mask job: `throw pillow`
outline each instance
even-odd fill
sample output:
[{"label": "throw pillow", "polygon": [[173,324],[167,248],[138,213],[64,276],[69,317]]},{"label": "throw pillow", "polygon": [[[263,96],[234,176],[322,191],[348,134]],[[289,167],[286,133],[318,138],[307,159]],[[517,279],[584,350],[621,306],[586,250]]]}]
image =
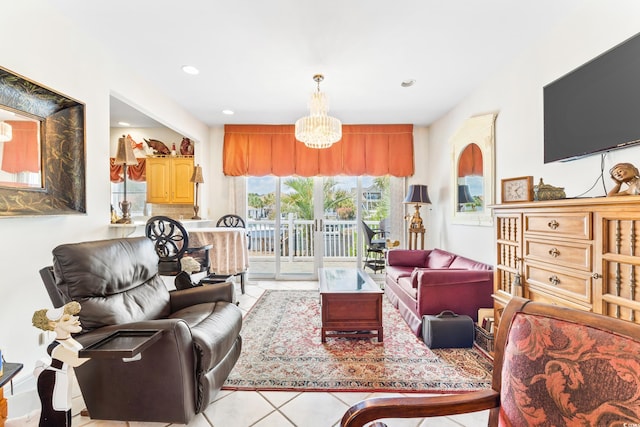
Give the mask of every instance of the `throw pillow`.
[{"label": "throw pillow", "polygon": [[449,267],[456,256],[453,254],[437,249],[433,249],[429,254],[427,261],[427,268],[433,268],[440,269]]}]

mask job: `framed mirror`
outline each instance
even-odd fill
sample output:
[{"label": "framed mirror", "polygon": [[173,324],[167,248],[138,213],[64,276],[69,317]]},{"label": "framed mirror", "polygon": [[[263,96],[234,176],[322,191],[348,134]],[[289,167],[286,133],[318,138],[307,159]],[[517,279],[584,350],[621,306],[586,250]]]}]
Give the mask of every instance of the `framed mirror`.
[{"label": "framed mirror", "polygon": [[496,114],[488,114],[467,119],[451,140],[452,154],[452,163],[451,167],[453,199],[453,222],[461,224],[491,226],[493,224],[491,210],[487,207],[494,203],[494,126]]},{"label": "framed mirror", "polygon": [[0,67],[0,216],[6,216],[79,214],[86,213],[85,162],[85,105],[5,69]]}]

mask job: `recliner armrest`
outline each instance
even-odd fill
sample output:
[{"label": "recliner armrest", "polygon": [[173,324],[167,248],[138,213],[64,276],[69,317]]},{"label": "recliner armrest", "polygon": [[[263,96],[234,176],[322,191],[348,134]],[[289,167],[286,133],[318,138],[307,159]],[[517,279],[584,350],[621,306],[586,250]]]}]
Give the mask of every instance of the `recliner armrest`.
[{"label": "recliner armrest", "polygon": [[207,302],[225,301],[233,304],[234,300],[235,286],[233,282],[228,281],[226,282],[200,286],[182,290],[177,290],[169,292],[170,298],[170,309],[172,313],[189,306]]},{"label": "recliner armrest", "polygon": [[181,319],[156,319],[106,326],[85,333],[74,337],[79,343],[86,347],[99,341],[120,330],[161,330],[164,332],[160,340],[173,342],[172,347],[182,351],[191,351],[192,345],[192,336],[189,327],[185,321]]}]

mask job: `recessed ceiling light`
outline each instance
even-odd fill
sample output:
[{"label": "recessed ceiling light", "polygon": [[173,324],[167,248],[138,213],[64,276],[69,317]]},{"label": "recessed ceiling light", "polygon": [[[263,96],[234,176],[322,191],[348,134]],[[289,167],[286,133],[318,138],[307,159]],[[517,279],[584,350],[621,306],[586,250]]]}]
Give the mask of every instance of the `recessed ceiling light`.
[{"label": "recessed ceiling light", "polygon": [[402,80],[401,86],[404,87],[408,87],[413,86],[416,82],[416,80],[414,79],[408,79],[403,81]]},{"label": "recessed ceiling light", "polygon": [[224,109],[223,111],[222,109],[222,114],[229,115],[233,115],[234,113],[234,111],[229,109]]},{"label": "recessed ceiling light", "polygon": [[199,74],[199,71],[196,67],[188,65],[184,65],[182,68],[182,70],[186,73],[191,75],[195,75]]},{"label": "recessed ceiling light", "polygon": [[126,127],[130,126],[130,123],[122,121],[118,122],[118,124],[122,126],[128,126]]}]

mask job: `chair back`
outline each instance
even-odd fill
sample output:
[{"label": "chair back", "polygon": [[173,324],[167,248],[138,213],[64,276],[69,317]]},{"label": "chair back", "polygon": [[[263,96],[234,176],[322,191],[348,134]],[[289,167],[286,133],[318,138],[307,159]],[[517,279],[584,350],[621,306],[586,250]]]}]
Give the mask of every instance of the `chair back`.
[{"label": "chair back", "polygon": [[216,226],[219,227],[245,228],[245,222],[243,218],[237,215],[233,214],[227,214],[218,219]]},{"label": "chair back", "polygon": [[184,255],[188,248],[188,233],[181,223],[171,218],[164,216],[153,216],[147,222],[145,228],[145,235],[153,242],[155,250],[159,258],[159,269],[161,274],[166,275],[175,275],[181,272],[180,260]]},{"label": "chair back", "polygon": [[366,246],[369,247],[371,246],[372,240],[376,233],[369,226],[366,222],[362,221],[362,225],[365,232],[365,238]]},{"label": "chair back", "polygon": [[62,294],[57,286],[52,266],[48,266],[43,268],[39,272],[54,308],[59,308],[71,301]]},{"label": "chair back", "polygon": [[582,311],[543,304],[516,298],[505,309],[497,339],[500,350],[496,355],[494,371],[493,388],[500,392],[500,408],[495,410],[493,416],[498,425],[538,425],[543,418],[545,425],[568,425],[574,422],[584,425],[640,424],[640,325],[630,322]]},{"label": "chair back", "polygon": [[[158,274],[158,257],[150,240],[145,237],[137,237],[66,244],[60,245],[53,249],[53,262],[52,275],[58,297],[51,297],[54,305],[71,301],[77,301],[83,306],[79,316],[84,332],[106,326],[167,317],[170,313],[169,292]],[[48,290],[52,282],[49,277],[45,282]]]},{"label": "chair back", "polygon": [[489,410],[489,426],[526,426],[533,425],[556,426],[583,425],[599,426],[620,425],[640,425],[640,324],[589,312],[513,297],[501,313],[495,343],[492,389],[448,396],[428,397],[383,397],[366,399],[354,405],[344,414],[341,427],[361,427],[371,421],[383,419],[436,417]]}]

